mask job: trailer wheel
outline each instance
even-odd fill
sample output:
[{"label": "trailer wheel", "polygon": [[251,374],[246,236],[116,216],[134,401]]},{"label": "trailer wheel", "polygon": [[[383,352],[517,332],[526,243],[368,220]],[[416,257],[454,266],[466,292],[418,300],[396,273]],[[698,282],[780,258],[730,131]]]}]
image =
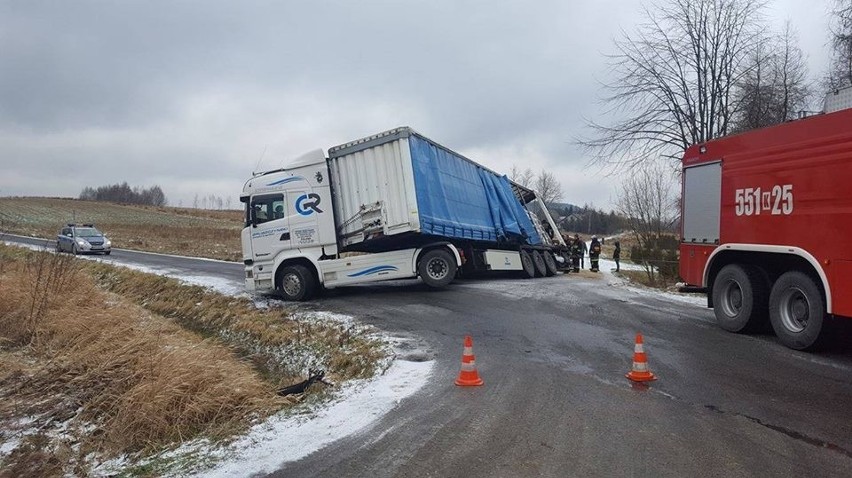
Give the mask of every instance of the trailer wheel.
[{"label": "trailer wheel", "polygon": [[754,330],[766,319],[767,311],[767,294],[765,283],[756,267],[748,265],[730,264],[721,269],[713,284],[713,299],[714,313],[719,326],[731,332],[744,333]]},{"label": "trailer wheel", "polygon": [[418,272],[424,283],[431,287],[438,288],[443,288],[450,284],[455,277],[457,270],[457,265],[453,256],[447,251],[443,249],[434,249],[426,252],[420,259],[418,266]]},{"label": "trailer wheel", "polygon": [[546,265],[544,259],[541,254],[538,250],[532,250],[532,257],[535,269],[535,273],[537,277],[543,277],[547,275],[547,270]]},{"label": "trailer wheel", "polygon": [[313,294],[316,288],[316,282],[312,273],[305,266],[298,264],[283,267],[279,277],[279,281],[277,285],[277,290],[284,300],[293,301],[301,301],[309,299]]},{"label": "trailer wheel", "polygon": [[546,276],[552,276],[556,274],[558,270],[558,267],[555,259],[553,253],[549,251],[545,251],[543,254],[544,261],[546,266]]},{"label": "trailer wheel", "polygon": [[520,256],[522,268],[522,278],[534,278],[536,274],[532,256],[530,254],[527,250],[520,250]]},{"label": "trailer wheel", "polygon": [[773,286],[769,300],[769,313],[771,325],[779,339],[785,346],[797,350],[809,349],[817,346],[822,336],[825,314],[825,305],[820,289],[810,277],[800,271],[790,271],[780,276]]}]

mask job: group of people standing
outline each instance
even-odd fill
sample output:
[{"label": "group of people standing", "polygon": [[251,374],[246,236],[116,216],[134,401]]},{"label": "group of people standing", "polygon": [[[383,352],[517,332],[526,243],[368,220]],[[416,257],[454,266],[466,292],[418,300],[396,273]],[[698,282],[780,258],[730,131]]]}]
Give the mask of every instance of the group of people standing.
[{"label": "group of people standing", "polygon": [[[587,248],[586,242],[581,240],[578,234],[575,234],[572,239],[569,235],[565,239],[568,244],[571,262],[571,271],[577,273],[585,266],[584,261],[584,257],[588,252],[590,263],[590,271],[595,272],[599,272],[599,259],[602,247],[602,241],[598,240],[597,236],[593,235]],[[616,272],[620,272],[620,254],[621,250],[619,241],[614,241],[615,248],[613,254],[613,259],[616,264]]]}]

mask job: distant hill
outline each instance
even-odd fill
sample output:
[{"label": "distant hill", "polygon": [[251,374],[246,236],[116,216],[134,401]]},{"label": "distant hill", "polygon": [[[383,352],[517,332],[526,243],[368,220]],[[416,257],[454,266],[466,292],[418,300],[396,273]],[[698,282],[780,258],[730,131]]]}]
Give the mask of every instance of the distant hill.
[{"label": "distant hill", "polygon": [[561,210],[566,209],[571,210],[582,209],[582,207],[569,203],[555,202],[548,204],[549,209],[556,209]]},{"label": "distant hill", "polygon": [[607,212],[593,207],[578,206],[570,203],[554,203],[549,205],[549,209],[562,232],[574,232],[588,234],[613,234],[625,230],[626,220],[612,211]]}]

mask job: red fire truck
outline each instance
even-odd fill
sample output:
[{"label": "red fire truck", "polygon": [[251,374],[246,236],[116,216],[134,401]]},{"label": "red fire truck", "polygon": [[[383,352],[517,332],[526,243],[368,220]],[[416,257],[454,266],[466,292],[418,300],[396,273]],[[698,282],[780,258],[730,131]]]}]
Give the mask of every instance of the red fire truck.
[{"label": "red fire truck", "polygon": [[790,348],[802,350],[818,345],[829,319],[852,316],[852,108],[727,137],[690,147],[683,156],[682,223],[680,253],[680,275],[690,285],[704,290],[720,327],[733,332],[747,332],[760,327],[768,319],[780,341]]}]

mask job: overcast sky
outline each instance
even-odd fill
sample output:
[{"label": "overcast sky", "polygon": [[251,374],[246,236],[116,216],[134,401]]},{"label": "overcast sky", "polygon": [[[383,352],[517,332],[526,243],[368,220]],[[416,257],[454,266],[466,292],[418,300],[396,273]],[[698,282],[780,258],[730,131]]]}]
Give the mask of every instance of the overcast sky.
[{"label": "overcast sky", "polygon": [[[524,1],[287,1],[109,2],[0,0],[0,196],[78,196],[83,187],[126,182],[133,186],[161,185],[171,205],[191,206],[195,195],[237,196],[262,155],[261,169],[272,169],[309,150],[329,147],[405,124],[499,172],[508,173],[513,164],[552,171],[561,182],[566,202],[610,208],[621,179],[583,168],[588,160],[572,140],[583,133],[584,118],[598,118],[599,81],[606,81],[605,57],[620,29],[631,31],[637,22],[640,2],[632,0]],[[828,1],[773,0],[766,12],[778,28],[789,18],[798,32],[813,77],[822,75],[828,60]]]}]

